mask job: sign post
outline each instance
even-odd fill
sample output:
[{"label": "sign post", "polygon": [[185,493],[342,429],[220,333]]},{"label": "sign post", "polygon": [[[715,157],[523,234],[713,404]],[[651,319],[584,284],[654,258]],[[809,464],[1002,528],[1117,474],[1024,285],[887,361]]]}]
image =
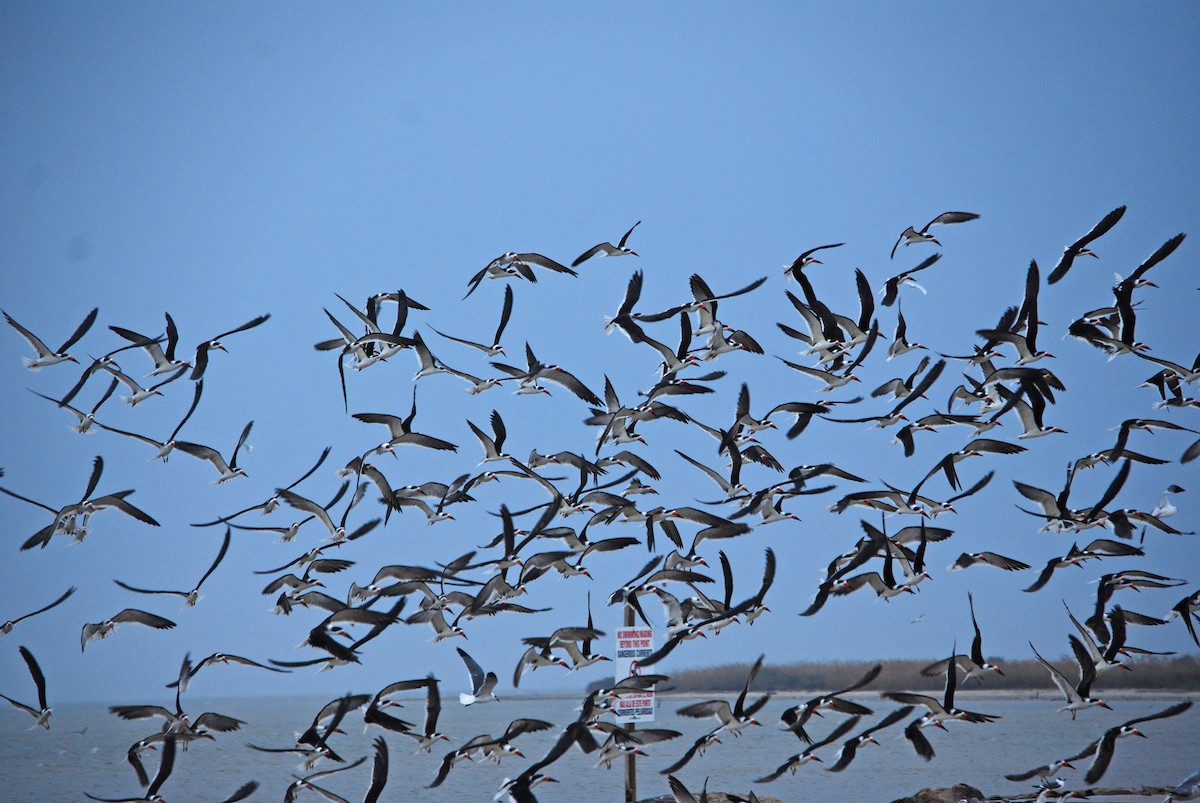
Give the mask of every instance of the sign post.
[{"label": "sign post", "polygon": [[[629,677],[639,670],[635,662],[652,654],[654,650],[653,631],[649,627],[641,628],[635,626],[634,611],[630,606],[625,606],[624,626],[616,631],[615,667],[624,669],[623,675],[618,671],[618,678]],[[654,721],[655,696],[653,688],[642,692],[618,696],[614,702],[617,721],[624,724],[626,732],[636,731],[636,721]],[[633,803],[637,800],[636,757],[632,752],[626,755],[625,788],[625,803]]]}]

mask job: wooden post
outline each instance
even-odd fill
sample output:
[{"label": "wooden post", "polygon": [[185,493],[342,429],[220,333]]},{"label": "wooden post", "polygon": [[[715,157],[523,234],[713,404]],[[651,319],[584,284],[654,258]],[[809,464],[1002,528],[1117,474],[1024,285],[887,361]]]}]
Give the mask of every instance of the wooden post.
[{"label": "wooden post", "polygon": [[[625,760],[625,803],[637,803],[636,753],[628,753]],[[627,602],[624,607],[624,626],[628,628],[635,626],[634,610]],[[623,726],[625,731],[630,733],[636,730],[636,723],[630,722]]]}]

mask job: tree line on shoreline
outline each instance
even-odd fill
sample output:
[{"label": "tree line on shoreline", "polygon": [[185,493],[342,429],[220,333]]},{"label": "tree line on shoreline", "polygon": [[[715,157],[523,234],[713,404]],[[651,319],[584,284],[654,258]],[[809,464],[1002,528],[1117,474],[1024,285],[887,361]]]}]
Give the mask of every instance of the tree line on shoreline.
[{"label": "tree line on shoreline", "polygon": [[[1130,664],[1132,671],[1114,670],[1103,673],[1097,679],[1095,688],[1107,690],[1147,690],[1200,691],[1200,659],[1195,656],[1145,656]],[[875,662],[820,662],[762,666],[755,683],[756,690],[784,692],[819,692],[848,687],[860,679]],[[959,691],[1009,691],[1020,690],[1058,694],[1047,672],[1035,659],[1004,660],[988,658],[1000,666],[1004,674],[990,673],[981,683],[974,680],[959,683]],[[922,671],[938,661],[932,658],[927,660],[886,660],[878,678],[862,691],[867,692],[893,690],[940,691],[945,685],[944,667],[925,676]],[[749,664],[728,664],[714,667],[674,671],[668,688],[658,690],[682,693],[737,692],[744,686]],[[1078,672],[1069,657],[1052,661],[1071,678]],[[599,681],[596,685],[603,686],[609,681]]]}]

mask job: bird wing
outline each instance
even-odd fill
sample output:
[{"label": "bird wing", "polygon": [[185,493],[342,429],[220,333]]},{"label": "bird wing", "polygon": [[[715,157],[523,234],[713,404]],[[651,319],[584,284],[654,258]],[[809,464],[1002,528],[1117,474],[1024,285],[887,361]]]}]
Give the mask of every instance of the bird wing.
[{"label": "bird wing", "polygon": [[481,666],[465,651],[460,646],[457,651],[467,668],[470,678],[471,690],[478,696],[485,682],[485,673]]},{"label": "bird wing", "polygon": [[138,609],[126,608],[110,619],[114,624],[128,622],[146,625],[158,629],[171,629],[177,625],[170,620]]}]

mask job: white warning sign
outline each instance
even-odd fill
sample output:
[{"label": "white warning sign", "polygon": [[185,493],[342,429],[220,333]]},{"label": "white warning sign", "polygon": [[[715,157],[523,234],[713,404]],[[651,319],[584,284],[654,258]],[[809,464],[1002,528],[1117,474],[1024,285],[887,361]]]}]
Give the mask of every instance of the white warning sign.
[{"label": "white warning sign", "polygon": [[[631,628],[617,628],[616,633],[615,665],[618,677],[626,677],[637,673],[637,666],[633,663],[654,653],[654,638],[652,628]],[[654,691],[650,690],[633,694],[625,694],[613,700],[618,722],[654,721],[655,700]]]}]

